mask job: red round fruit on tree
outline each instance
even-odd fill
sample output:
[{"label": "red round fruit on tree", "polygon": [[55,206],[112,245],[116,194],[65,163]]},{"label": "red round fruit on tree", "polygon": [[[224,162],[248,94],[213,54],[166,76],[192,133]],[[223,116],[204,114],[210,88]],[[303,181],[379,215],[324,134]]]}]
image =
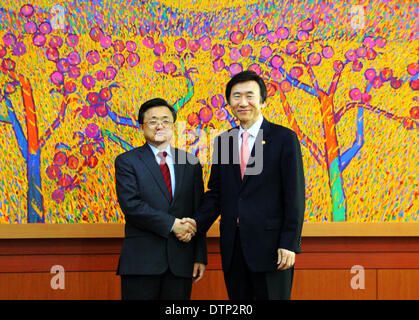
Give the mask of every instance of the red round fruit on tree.
[{"label": "red round fruit on tree", "polygon": [[154,39],[149,36],[145,38],[144,38],[142,42],[144,46],[150,49],[154,48]]},{"label": "red round fruit on tree", "polygon": [[72,155],[69,157],[68,157],[67,161],[67,165],[70,169],[74,170],[77,169],[79,163],[79,159],[76,156]]},{"label": "red round fruit on tree", "polygon": [[116,40],[113,45],[115,50],[119,52],[123,52],[125,48],[125,44],[124,42],[120,40]]},{"label": "red round fruit on tree", "polygon": [[88,92],[86,99],[89,103],[91,105],[97,104],[99,100],[99,96],[98,93],[94,92],[90,92],[89,94]]},{"label": "red round fruit on tree", "polygon": [[256,34],[260,35],[264,35],[266,34],[268,30],[267,26],[264,22],[260,22],[256,24],[254,30]]},{"label": "red round fruit on tree", "polygon": [[301,22],[300,26],[303,30],[308,31],[309,31],[313,30],[314,26],[314,24],[312,20],[310,19],[305,19],[305,20]]},{"label": "red round fruit on tree", "polygon": [[46,171],[47,175],[49,179],[54,180],[59,177],[61,176],[61,172],[60,168],[56,165],[51,165],[50,167],[49,165]]},{"label": "red round fruit on tree", "polygon": [[417,107],[412,107],[409,112],[411,117],[414,119],[419,119],[419,106],[415,106]]},{"label": "red round fruit on tree", "polygon": [[296,43],[292,41],[293,42],[288,43],[286,47],[286,53],[289,54],[294,54],[298,49],[298,47]]},{"label": "red round fruit on tree", "polygon": [[215,44],[212,49],[212,53],[213,57],[218,58],[222,57],[224,55],[225,51],[224,46],[220,44]]},{"label": "red round fruit on tree", "polygon": [[270,73],[271,78],[276,81],[280,80],[282,78],[282,74],[279,69],[277,69],[273,68]]},{"label": "red round fruit on tree", "polygon": [[265,60],[271,57],[273,50],[268,46],[263,46],[261,49],[260,54],[261,58],[265,59]]},{"label": "red round fruit on tree", "polygon": [[237,63],[234,63],[229,66],[229,70],[231,74],[231,76],[233,76],[243,71],[243,69],[242,65]]},{"label": "red round fruit on tree", "polygon": [[176,40],[175,39],[174,44],[176,51],[180,53],[181,52],[185,50],[187,46],[187,43],[185,39],[181,38]]},{"label": "red round fruit on tree", "polygon": [[153,52],[156,56],[161,56],[165,54],[167,50],[165,45],[163,45],[165,44],[161,42],[156,44],[155,44]]},{"label": "red round fruit on tree", "polygon": [[397,89],[401,87],[402,83],[403,82],[399,79],[393,78],[390,83],[392,88],[395,89]]},{"label": "red round fruit on tree", "polygon": [[7,50],[6,47],[2,46],[0,49],[0,58],[2,58],[7,54]]},{"label": "red round fruit on tree", "polygon": [[276,33],[279,38],[280,39],[284,40],[288,38],[289,34],[289,29],[285,27],[280,27],[276,32]]},{"label": "red round fruit on tree", "polygon": [[63,202],[65,198],[65,194],[63,190],[59,189],[55,190],[52,194],[52,197],[55,202],[58,203],[59,203]]},{"label": "red round fruit on tree", "polygon": [[247,45],[242,46],[240,50],[241,55],[244,57],[249,57],[253,50],[251,46],[247,44]]},{"label": "red round fruit on tree", "polygon": [[327,46],[322,49],[322,53],[323,57],[327,59],[331,58],[334,54],[334,51],[332,47],[328,46]]},{"label": "red round fruit on tree", "polygon": [[92,40],[96,42],[100,41],[101,37],[104,35],[102,30],[98,27],[94,27],[90,30],[89,34]]},{"label": "red round fruit on tree", "polygon": [[409,64],[407,68],[407,71],[410,75],[415,76],[418,72],[419,74],[419,63],[411,63],[413,64]]},{"label": "red round fruit on tree", "polygon": [[370,101],[372,97],[370,97],[372,96],[366,93],[362,93],[361,96],[362,103],[363,101],[366,104],[368,104]]},{"label": "red round fruit on tree", "polygon": [[297,39],[300,41],[307,41],[309,38],[309,34],[308,32],[304,30],[299,30],[301,31],[298,31],[297,35]]},{"label": "red round fruit on tree", "polygon": [[277,34],[273,31],[271,31],[271,33],[270,31],[266,37],[267,40],[271,43],[277,43],[279,38]]},{"label": "red round fruit on tree", "polygon": [[349,61],[353,62],[354,61],[358,59],[356,58],[358,58],[355,50],[352,49],[348,50],[345,54],[345,58]]},{"label": "red round fruit on tree", "polygon": [[212,106],[216,108],[219,108],[223,106],[224,104],[224,99],[223,95],[219,94],[215,94],[217,95],[212,96],[211,101]]},{"label": "red round fruit on tree", "polygon": [[353,62],[352,69],[352,70],[356,72],[361,71],[363,67],[363,63],[360,61],[356,60]]},{"label": "red round fruit on tree", "polygon": [[371,68],[367,69],[364,73],[364,77],[365,75],[366,80],[371,81],[376,77],[376,73],[375,69]]},{"label": "red round fruit on tree", "polygon": [[228,114],[226,109],[225,108],[221,108],[221,109],[215,111],[216,118],[221,121],[226,119]]},{"label": "red round fruit on tree", "polygon": [[277,69],[283,66],[284,62],[284,59],[280,56],[276,55],[271,58],[270,63],[272,67]]},{"label": "red round fruit on tree", "polygon": [[99,95],[100,99],[104,101],[109,101],[111,97],[111,90],[107,87],[100,89]]},{"label": "red round fruit on tree", "polygon": [[410,87],[414,90],[419,90],[419,79],[415,80],[411,80],[410,83]]},{"label": "red round fruit on tree", "polygon": [[230,41],[235,44],[239,44],[243,41],[244,37],[244,36],[243,32],[239,31],[233,31],[230,35]]},{"label": "red round fruit on tree", "polygon": [[96,114],[101,117],[105,117],[107,115],[108,111],[106,105],[103,103],[99,103],[96,107]]},{"label": "red round fruit on tree", "polygon": [[256,72],[256,74],[261,75],[262,71],[261,67],[258,64],[254,63],[255,64],[251,64],[248,68],[248,70]]},{"label": "red round fruit on tree", "polygon": [[54,155],[54,163],[59,166],[61,166],[66,163],[67,159],[67,157],[65,153],[60,151]]},{"label": "red round fruit on tree", "polygon": [[337,60],[335,60],[333,66],[335,72],[341,72],[343,70],[344,66],[344,65],[341,61]]},{"label": "red round fruit on tree", "polygon": [[358,101],[361,97],[361,92],[359,88],[354,88],[349,91],[349,97],[354,101]]},{"label": "red round fruit on tree", "polygon": [[200,120],[198,114],[195,112],[191,112],[193,113],[190,113],[187,117],[188,124],[191,126],[197,126],[200,122]]},{"label": "red round fruit on tree", "polygon": [[211,38],[207,36],[206,36],[199,38],[199,41],[201,45],[202,50],[206,51],[211,49]]},{"label": "red round fruit on tree", "polygon": [[211,109],[212,108],[207,107],[203,107],[199,112],[199,117],[203,123],[207,123],[208,122],[212,119],[213,113]]},{"label": "red round fruit on tree", "polygon": [[96,156],[93,155],[91,156],[87,159],[87,164],[90,168],[94,168],[98,164],[98,160]]},{"label": "red round fruit on tree", "polygon": [[225,65],[224,61],[222,60],[224,59],[218,59],[213,62],[213,68],[215,72],[217,72],[224,69]]},{"label": "red round fruit on tree", "polygon": [[289,81],[285,80],[283,80],[280,84],[280,89],[285,93],[291,91],[292,87],[291,83]]},{"label": "red round fruit on tree", "polygon": [[291,68],[290,72],[290,76],[293,78],[297,78],[303,75],[303,69],[301,67],[297,66],[292,68]]},{"label": "red round fruit on tree", "polygon": [[320,54],[318,53],[310,53],[307,58],[308,65],[315,66],[319,65],[322,59]]},{"label": "red round fruit on tree", "polygon": [[81,112],[82,117],[86,118],[84,119],[89,119],[93,117],[95,113],[95,108],[90,106],[84,105]]},{"label": "red round fruit on tree", "polygon": [[153,67],[156,72],[162,72],[164,69],[164,63],[160,60],[156,60],[154,63]]},{"label": "red round fruit on tree", "polygon": [[381,78],[385,81],[387,81],[391,79],[393,75],[393,72],[391,68],[386,67],[386,68],[383,69],[380,74]]},{"label": "red round fruit on tree", "polygon": [[93,152],[93,148],[92,144],[88,143],[83,145],[82,146],[80,152],[83,156],[87,157],[91,156]]},{"label": "red round fruit on tree", "polygon": [[377,89],[382,87],[383,83],[383,82],[380,77],[377,77],[373,79],[371,83],[374,88]]},{"label": "red round fruit on tree", "polygon": [[67,187],[72,183],[72,179],[70,175],[66,174],[60,177],[58,181],[58,185],[65,188]]},{"label": "red round fruit on tree", "polygon": [[94,123],[91,123],[87,125],[84,132],[88,138],[94,138],[98,135],[99,131],[99,127],[98,125]]}]

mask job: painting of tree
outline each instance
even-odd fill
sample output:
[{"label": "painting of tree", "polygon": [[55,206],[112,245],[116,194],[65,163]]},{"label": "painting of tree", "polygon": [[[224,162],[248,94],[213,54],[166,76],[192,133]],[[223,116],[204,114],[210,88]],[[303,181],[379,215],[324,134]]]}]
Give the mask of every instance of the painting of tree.
[{"label": "painting of tree", "polygon": [[[3,130],[0,140],[2,170],[0,212],[0,223],[67,223],[124,222],[115,195],[113,162],[117,154],[144,144],[137,118],[138,108],[145,100],[159,96],[171,101],[178,113],[174,144],[197,155],[203,165],[204,181],[208,179],[211,161],[212,139],[219,133],[239,124],[230,111],[224,95],[225,85],[230,77],[243,70],[253,70],[264,79],[268,87],[267,105],[263,112],[265,118],[295,131],[302,145],[307,195],[306,221],[321,222],[416,222],[419,216],[417,166],[419,119],[419,68],[418,49],[419,25],[415,2],[379,1],[274,1],[185,1],[181,7],[177,1],[114,2],[99,0],[90,2],[70,1],[55,5],[47,1],[7,3],[0,11],[0,124]],[[364,14],[363,25],[353,24],[355,5]]]}]

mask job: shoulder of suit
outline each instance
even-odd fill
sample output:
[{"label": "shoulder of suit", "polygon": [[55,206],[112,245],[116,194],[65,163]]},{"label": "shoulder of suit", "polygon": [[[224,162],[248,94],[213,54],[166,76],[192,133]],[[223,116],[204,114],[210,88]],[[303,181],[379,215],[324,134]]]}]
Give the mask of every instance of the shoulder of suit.
[{"label": "shoulder of suit", "polygon": [[270,125],[270,130],[281,136],[287,136],[296,135],[296,133],[291,129],[281,125],[273,123],[268,121],[268,122]]},{"label": "shoulder of suit", "polygon": [[235,132],[238,132],[239,131],[239,127],[232,127],[234,128],[230,128],[230,129],[223,132],[217,136],[216,137],[216,138],[220,137],[224,137],[230,135]]},{"label": "shoulder of suit", "polygon": [[124,152],[116,156],[115,161],[119,160],[117,159],[125,160],[129,159],[134,156],[146,146],[144,144],[143,146],[134,148],[130,150]]},{"label": "shoulder of suit", "polygon": [[182,150],[183,149],[174,148],[178,154],[178,157],[182,159],[187,159],[192,160],[193,164],[194,163],[200,159],[193,154],[189,152]]}]

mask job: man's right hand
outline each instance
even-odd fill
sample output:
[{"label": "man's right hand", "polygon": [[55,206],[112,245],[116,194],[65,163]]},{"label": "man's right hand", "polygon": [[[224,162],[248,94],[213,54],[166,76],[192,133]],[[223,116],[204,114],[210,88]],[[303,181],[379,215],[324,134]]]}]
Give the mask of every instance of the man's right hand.
[{"label": "man's right hand", "polygon": [[175,221],[174,228],[173,226],[173,231],[178,239],[181,241],[185,242],[189,242],[196,232],[197,231],[196,224],[195,220],[191,218],[186,218],[180,219],[176,218]]}]

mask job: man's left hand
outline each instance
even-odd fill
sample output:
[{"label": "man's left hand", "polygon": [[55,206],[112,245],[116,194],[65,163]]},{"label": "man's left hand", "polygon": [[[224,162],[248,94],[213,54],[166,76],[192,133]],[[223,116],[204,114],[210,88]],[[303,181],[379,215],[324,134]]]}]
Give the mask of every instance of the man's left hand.
[{"label": "man's left hand", "polygon": [[286,270],[292,267],[295,263],[295,253],[291,251],[285,249],[279,248],[278,251],[278,262],[277,260],[278,268],[276,269],[281,270]]},{"label": "man's left hand", "polygon": [[193,282],[195,283],[202,279],[203,276],[205,271],[205,264],[201,263],[194,263],[193,276]]}]

